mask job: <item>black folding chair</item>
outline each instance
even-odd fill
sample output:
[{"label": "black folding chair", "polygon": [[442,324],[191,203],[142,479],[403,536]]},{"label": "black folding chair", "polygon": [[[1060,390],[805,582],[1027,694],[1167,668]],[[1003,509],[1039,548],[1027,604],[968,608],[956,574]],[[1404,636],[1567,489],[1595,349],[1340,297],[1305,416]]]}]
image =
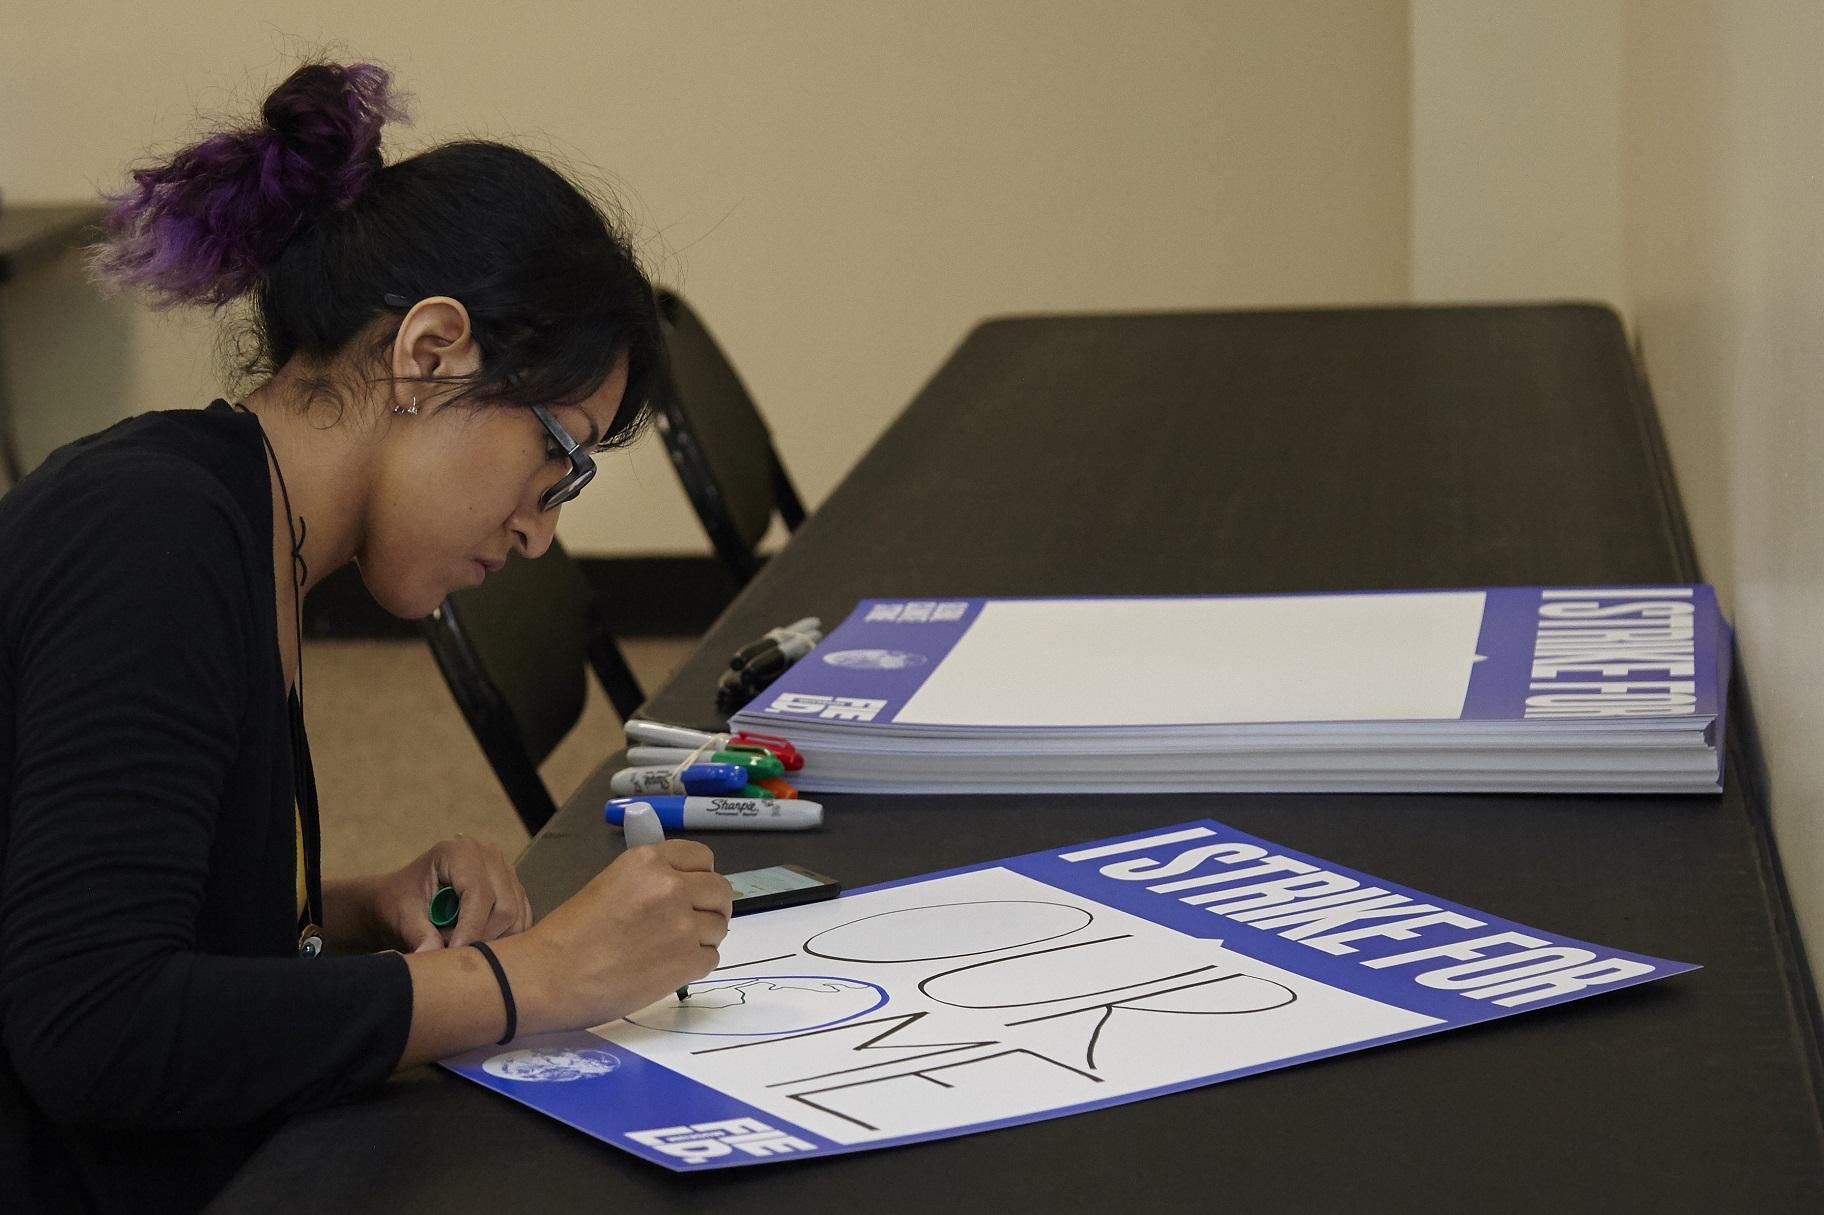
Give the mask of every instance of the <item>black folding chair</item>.
[{"label": "black folding chair", "polygon": [[461,711],[529,833],[535,833],[555,814],[555,804],[537,768],[577,723],[585,705],[584,665],[590,666],[623,721],[646,699],[613,638],[604,611],[562,547],[554,539],[548,553],[533,561],[514,555],[480,587],[453,592],[423,625],[424,635]]},{"label": "black folding chair", "polygon": [[653,405],[656,424],[684,488],[720,559],[743,585],[764,563],[757,550],[776,511],[787,528],[794,531],[806,518],[802,503],[783,467],[763,418],[727,357],[696,313],[675,292],[660,290],[659,307],[668,355],[668,370]]}]

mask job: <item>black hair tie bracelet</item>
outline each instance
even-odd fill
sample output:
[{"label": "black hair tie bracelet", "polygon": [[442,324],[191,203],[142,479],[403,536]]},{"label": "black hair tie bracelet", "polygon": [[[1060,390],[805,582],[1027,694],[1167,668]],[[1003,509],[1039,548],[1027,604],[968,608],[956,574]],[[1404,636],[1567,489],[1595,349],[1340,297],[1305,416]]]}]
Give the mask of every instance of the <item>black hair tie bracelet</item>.
[{"label": "black hair tie bracelet", "polygon": [[517,1013],[515,1001],[507,978],[503,968],[493,951],[486,943],[478,941],[472,943],[473,948],[480,952],[492,970],[498,982],[505,1006],[506,1018],[506,1027],[504,1036],[496,1044],[503,1045],[509,1043],[515,1037],[517,1030]]}]

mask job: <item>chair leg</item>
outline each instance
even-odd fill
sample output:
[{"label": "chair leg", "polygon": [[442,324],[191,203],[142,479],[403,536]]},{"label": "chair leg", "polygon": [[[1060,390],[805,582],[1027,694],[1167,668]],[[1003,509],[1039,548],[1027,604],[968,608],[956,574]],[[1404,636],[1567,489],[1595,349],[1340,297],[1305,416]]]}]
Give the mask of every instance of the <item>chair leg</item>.
[{"label": "chair leg", "polygon": [[421,630],[462,715],[530,836],[535,835],[555,813],[556,806],[524,747],[511,713],[495,687],[475,663],[452,603],[446,599],[436,613],[421,623]]},{"label": "chair leg", "polygon": [[789,531],[795,531],[807,517],[801,501],[776,452],[771,453],[772,477],[775,505],[782,521]]},{"label": "chair leg", "polygon": [[588,647],[590,664],[608,699],[623,722],[632,718],[646,699],[646,695],[609,631],[601,622],[592,619],[589,626]]},{"label": "chair leg", "polygon": [[508,758],[489,753],[492,765],[515,810],[530,836],[536,836],[555,814],[557,808],[536,768],[526,768],[523,750]]}]

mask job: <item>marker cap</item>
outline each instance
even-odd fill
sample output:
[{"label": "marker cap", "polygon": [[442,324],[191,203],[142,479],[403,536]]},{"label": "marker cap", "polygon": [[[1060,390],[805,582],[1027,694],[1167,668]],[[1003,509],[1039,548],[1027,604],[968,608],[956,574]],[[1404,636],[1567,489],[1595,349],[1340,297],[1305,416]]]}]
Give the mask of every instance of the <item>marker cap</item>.
[{"label": "marker cap", "polygon": [[790,741],[782,737],[750,731],[742,731],[731,736],[724,747],[729,750],[748,748],[758,748],[774,756],[788,772],[803,768],[803,758]]},{"label": "marker cap", "polygon": [[446,885],[439,888],[432,897],[429,904],[429,918],[434,927],[444,928],[454,924],[459,917],[460,907],[460,897],[453,886]]},{"label": "marker cap", "polygon": [[769,753],[758,750],[719,751],[713,755],[714,762],[739,764],[755,776],[777,777],[784,775],[785,766],[779,758]]},{"label": "marker cap", "polygon": [[798,789],[782,778],[757,778],[752,784],[767,791],[776,798],[791,799],[798,799]]},{"label": "marker cap", "polygon": [[692,795],[739,794],[748,783],[749,770],[742,765],[718,763],[694,763],[680,768],[676,765],[635,766],[616,772],[611,779],[610,786],[613,792],[623,795],[650,793],[668,794],[680,791]]}]

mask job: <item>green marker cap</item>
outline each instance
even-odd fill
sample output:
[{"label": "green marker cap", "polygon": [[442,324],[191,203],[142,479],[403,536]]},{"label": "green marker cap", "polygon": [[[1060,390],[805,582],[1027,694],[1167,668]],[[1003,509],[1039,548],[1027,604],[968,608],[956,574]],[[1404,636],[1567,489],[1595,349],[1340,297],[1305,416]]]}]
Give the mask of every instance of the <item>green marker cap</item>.
[{"label": "green marker cap", "polygon": [[773,755],[752,751],[718,751],[711,756],[709,762],[733,764],[743,767],[756,776],[771,778],[782,778],[785,770],[781,761]]},{"label": "green marker cap", "polygon": [[447,927],[455,923],[459,917],[460,905],[460,897],[454,887],[446,885],[436,891],[429,902],[429,918],[432,924],[439,928]]},{"label": "green marker cap", "polygon": [[746,798],[764,800],[775,800],[775,794],[771,791],[758,785],[750,783],[744,786],[739,796]]}]

